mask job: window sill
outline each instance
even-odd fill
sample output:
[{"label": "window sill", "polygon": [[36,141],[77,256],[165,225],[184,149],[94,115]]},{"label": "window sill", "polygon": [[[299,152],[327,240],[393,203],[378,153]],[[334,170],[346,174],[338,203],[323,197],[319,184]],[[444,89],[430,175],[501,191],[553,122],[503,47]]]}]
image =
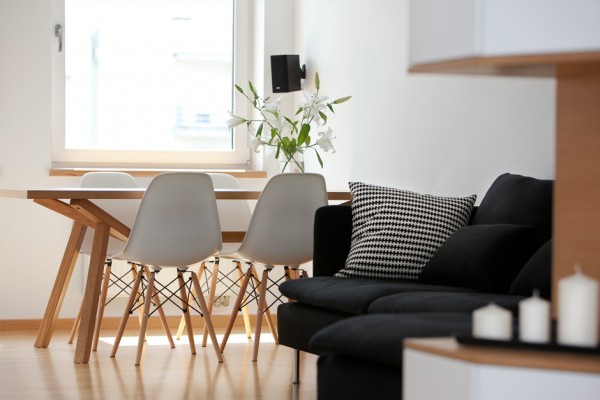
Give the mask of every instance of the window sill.
[{"label": "window sill", "polygon": [[74,176],[81,176],[88,172],[125,172],[135,177],[153,177],[161,173],[168,172],[195,172],[218,173],[222,173],[231,175],[237,178],[267,178],[267,171],[226,168],[180,168],[168,167],[162,168],[128,167],[123,168],[117,167],[52,167],[49,172],[49,176],[59,177]]}]

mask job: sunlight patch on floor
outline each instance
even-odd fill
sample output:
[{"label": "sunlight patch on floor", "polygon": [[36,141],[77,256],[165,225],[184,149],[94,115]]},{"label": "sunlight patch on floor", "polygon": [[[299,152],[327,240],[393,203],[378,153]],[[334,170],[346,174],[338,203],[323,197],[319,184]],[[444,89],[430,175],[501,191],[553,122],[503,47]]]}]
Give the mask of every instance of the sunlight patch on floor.
[{"label": "sunlight patch on floor", "polygon": [[[163,335],[159,336],[149,336],[146,337],[146,344],[149,346],[169,346],[169,342],[166,336]],[[228,339],[227,344],[246,344],[252,341],[247,338],[246,334],[231,334]],[[138,336],[123,336],[119,345],[120,346],[137,346],[138,342]],[[272,335],[268,333],[261,335],[261,343],[275,343]],[[113,345],[115,340],[115,336],[110,336],[106,337],[100,337],[99,340],[104,343],[111,345]],[[182,335],[180,340],[174,340],[176,344],[179,343],[189,343],[188,337],[183,335]],[[202,343],[202,335],[194,335],[194,343]],[[223,335],[216,334],[219,343],[221,343],[223,339]]]}]

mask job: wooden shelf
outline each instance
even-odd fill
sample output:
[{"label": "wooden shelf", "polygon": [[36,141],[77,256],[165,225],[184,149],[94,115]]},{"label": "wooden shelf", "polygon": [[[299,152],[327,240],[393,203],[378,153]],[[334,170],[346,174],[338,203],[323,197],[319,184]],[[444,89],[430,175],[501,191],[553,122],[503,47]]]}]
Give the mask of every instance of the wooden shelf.
[{"label": "wooden shelf", "polygon": [[596,355],[575,354],[543,351],[503,348],[497,348],[477,346],[467,346],[459,344],[454,338],[430,338],[426,339],[405,339],[405,348],[416,350],[453,359],[480,364],[557,370],[564,371],[595,373],[600,373],[600,357]]},{"label": "wooden shelf", "polygon": [[600,62],[600,52],[570,53],[555,53],[528,55],[514,55],[487,57],[479,56],[460,58],[424,64],[413,65],[408,70],[412,73],[431,73],[454,74],[512,76],[535,77],[554,77],[556,73],[556,65],[569,64],[596,63]]}]

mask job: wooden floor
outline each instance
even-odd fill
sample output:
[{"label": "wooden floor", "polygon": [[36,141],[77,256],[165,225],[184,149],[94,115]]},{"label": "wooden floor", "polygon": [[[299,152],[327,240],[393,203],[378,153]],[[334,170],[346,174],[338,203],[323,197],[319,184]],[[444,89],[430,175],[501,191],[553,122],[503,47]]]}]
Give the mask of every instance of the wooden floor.
[{"label": "wooden floor", "polygon": [[56,331],[48,349],[37,349],[33,347],[36,331],[1,332],[0,341],[0,399],[176,399],[316,399],[316,356],[303,353],[301,361],[301,382],[298,386],[291,383],[293,353],[292,349],[272,343],[272,339],[268,333],[262,336],[258,362],[252,363],[252,343],[241,333],[231,336],[225,350],[223,364],[218,364],[212,347],[201,348],[197,337],[197,354],[192,357],[186,340],[176,341],[176,349],[170,349],[163,333],[159,329],[148,332],[148,338],[141,367],[134,367],[136,346],[135,331],[126,332],[116,357],[110,359],[111,337],[102,337],[97,352],[93,353],[89,364],[80,365],[73,362],[75,346],[67,344],[68,331]]}]

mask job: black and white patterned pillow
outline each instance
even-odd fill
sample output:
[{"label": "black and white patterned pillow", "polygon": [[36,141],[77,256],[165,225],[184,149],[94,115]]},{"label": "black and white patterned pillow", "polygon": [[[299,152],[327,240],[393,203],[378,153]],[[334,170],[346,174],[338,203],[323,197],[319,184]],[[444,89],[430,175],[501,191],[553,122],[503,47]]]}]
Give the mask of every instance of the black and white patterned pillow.
[{"label": "black and white patterned pillow", "polygon": [[433,254],[453,232],[468,223],[477,195],[462,197],[440,197],[357,182],[350,182],[350,189],[353,195],[352,210],[352,234],[350,251],[344,268],[334,276],[345,277],[380,279],[398,279],[417,280],[423,267]]}]

